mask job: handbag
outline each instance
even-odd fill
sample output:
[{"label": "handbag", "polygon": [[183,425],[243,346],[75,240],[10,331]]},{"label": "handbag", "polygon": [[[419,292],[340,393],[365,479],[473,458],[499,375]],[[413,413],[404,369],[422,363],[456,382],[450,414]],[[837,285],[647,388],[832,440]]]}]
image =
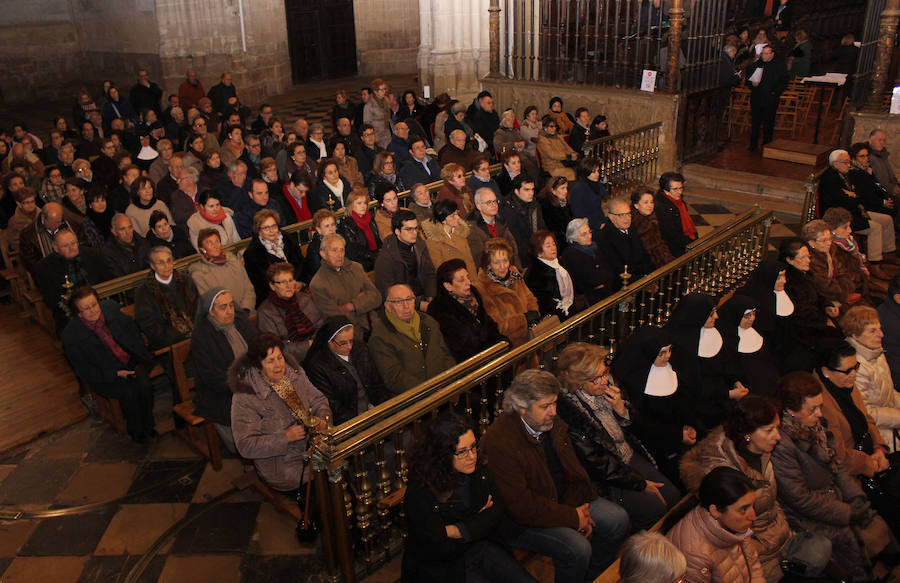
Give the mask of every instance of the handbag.
[{"label": "handbag", "polygon": [[782,551],[780,564],[784,572],[806,578],[812,578],[819,577],[827,566],[832,553],[832,545],[830,540],[822,535],[806,531],[799,531],[794,534]]},{"label": "handbag", "polygon": [[557,328],[561,323],[559,318],[556,314],[545,318],[533,326],[529,328],[529,339],[536,338]]}]

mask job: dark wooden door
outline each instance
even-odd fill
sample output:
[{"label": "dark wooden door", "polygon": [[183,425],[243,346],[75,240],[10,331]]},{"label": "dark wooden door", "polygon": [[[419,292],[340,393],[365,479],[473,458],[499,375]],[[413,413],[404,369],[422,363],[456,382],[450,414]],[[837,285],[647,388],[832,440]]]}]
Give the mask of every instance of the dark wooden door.
[{"label": "dark wooden door", "polygon": [[285,0],[288,37],[293,81],[296,84],[312,80],[356,75],[357,69],[354,18],[352,0]]}]

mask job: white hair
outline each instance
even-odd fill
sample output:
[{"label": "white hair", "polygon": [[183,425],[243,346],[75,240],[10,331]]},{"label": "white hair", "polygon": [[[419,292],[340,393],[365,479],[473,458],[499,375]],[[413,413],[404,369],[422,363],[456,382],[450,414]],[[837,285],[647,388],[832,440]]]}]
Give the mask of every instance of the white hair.
[{"label": "white hair", "polygon": [[565,235],[567,243],[571,243],[575,241],[581,228],[589,222],[587,218],[577,218],[570,221],[566,228]]},{"label": "white hair", "polygon": [[845,150],[841,149],[834,149],[829,155],[829,166],[833,166],[843,154],[849,157],[849,153]]}]

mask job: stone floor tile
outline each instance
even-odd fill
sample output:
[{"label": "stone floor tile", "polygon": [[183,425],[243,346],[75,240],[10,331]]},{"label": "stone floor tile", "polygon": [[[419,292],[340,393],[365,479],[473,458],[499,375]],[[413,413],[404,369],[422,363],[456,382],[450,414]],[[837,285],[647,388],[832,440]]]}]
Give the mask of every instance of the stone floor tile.
[{"label": "stone floor tile", "polygon": [[41,504],[50,504],[64,487],[77,470],[79,465],[78,460],[47,460],[39,458],[22,460],[0,485],[0,504],[22,504],[26,503]]},{"label": "stone floor tile", "polygon": [[38,523],[36,520],[20,520],[0,523],[0,557],[15,557],[22,546],[28,539],[31,533]]},{"label": "stone floor tile", "polygon": [[183,555],[201,553],[243,552],[247,550],[251,538],[255,531],[256,519],[260,506],[259,502],[243,502],[239,503],[226,503],[218,504],[206,511],[207,505],[192,504],[188,514],[204,510],[203,514],[187,525],[178,533],[170,549],[171,554]]},{"label": "stone floor tile", "polygon": [[239,554],[232,555],[204,555],[182,556],[169,556],[157,583],[238,583],[240,575],[240,567],[243,557]]},{"label": "stone floor tile", "polygon": [[146,457],[149,448],[148,444],[139,444],[130,439],[127,435],[123,436],[106,429],[92,444],[85,457],[85,462],[129,462],[138,463]]},{"label": "stone floor tile", "polygon": [[164,503],[160,504],[123,504],[118,513],[114,516],[94,552],[95,555],[121,555],[125,554],[140,555],[148,551],[155,541],[171,526],[185,516],[189,505],[185,503],[171,504]]},{"label": "stone floor tile", "polygon": [[131,463],[84,463],[57,497],[56,502],[62,504],[74,505],[110,501],[120,498],[128,492],[132,484],[138,465]]},{"label": "stone floor tile", "polygon": [[73,458],[81,459],[103,432],[103,426],[95,425],[88,423],[78,423],[54,434],[46,442],[35,448],[30,452],[29,457],[39,456],[46,459]]},{"label": "stone floor tile", "polygon": [[[137,495],[129,499],[128,503],[173,503],[188,502],[192,499],[200,478],[206,466],[202,461],[198,460],[156,460],[148,461],[141,465],[134,478],[132,486],[128,493]],[[158,485],[148,491],[153,485]]]},{"label": "stone floor tile", "polygon": [[263,555],[307,555],[316,553],[316,545],[301,545],[295,536],[296,520],[289,516],[275,509],[270,503],[267,502],[261,505],[259,514],[257,515],[256,528],[251,547],[252,552]]},{"label": "stone floor tile", "polygon": [[[213,469],[211,465],[207,464],[193,497],[192,502],[197,503],[206,502],[219,495],[233,488],[233,480],[241,476],[245,470],[243,463],[240,459],[222,459],[222,469],[217,471]],[[229,501],[238,501],[232,499]]]},{"label": "stone floor tile", "polygon": [[3,575],[3,583],[74,583],[78,581],[88,557],[84,556],[49,556],[47,557],[18,557],[10,564]]},{"label": "stone floor tile", "polygon": [[[129,555],[119,556],[91,556],[85,565],[78,583],[109,583],[123,581],[131,572],[135,568],[141,557]],[[135,583],[156,583],[158,580],[166,561],[166,556],[157,556],[152,559],[143,570]]]},{"label": "stone floor tile", "polygon": [[241,583],[268,583],[286,581],[307,581],[310,574],[323,572],[325,567],[321,560],[318,556],[270,556],[246,555],[241,565]]},{"label": "stone floor tile", "polygon": [[107,508],[99,511],[81,514],[42,519],[30,536],[20,551],[21,556],[87,555],[93,552],[118,508]]},{"label": "stone floor tile", "polygon": [[201,459],[201,456],[189,448],[185,442],[173,432],[160,436],[151,448],[149,459]]}]

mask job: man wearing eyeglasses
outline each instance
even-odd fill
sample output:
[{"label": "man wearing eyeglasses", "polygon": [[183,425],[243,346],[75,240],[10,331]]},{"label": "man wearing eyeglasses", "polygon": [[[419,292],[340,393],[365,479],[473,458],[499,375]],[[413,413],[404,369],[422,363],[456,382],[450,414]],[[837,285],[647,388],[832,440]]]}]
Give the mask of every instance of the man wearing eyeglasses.
[{"label": "man wearing eyeglasses", "polygon": [[343,236],[336,234],[322,236],[320,251],[322,262],[309,284],[309,288],[316,305],[325,316],[346,316],[355,327],[359,338],[369,329],[369,312],[377,310],[382,300],[381,295],[360,264],[345,257],[346,242]]},{"label": "man wearing eyeglasses", "polygon": [[607,259],[609,265],[617,276],[624,272],[626,266],[631,275],[630,282],[634,281],[653,271],[652,263],[639,235],[631,226],[632,217],[630,203],[625,197],[610,199],[608,211],[603,227],[596,232],[595,239],[602,253]]},{"label": "man wearing eyeglasses", "polygon": [[363,177],[368,178],[373,168],[375,157],[383,149],[376,144],[376,133],[374,128],[368,124],[363,124],[360,128],[360,147],[353,152],[353,156],[357,161],[358,168]]},{"label": "man wearing eyeglasses", "polygon": [[436,282],[435,269],[428,248],[418,232],[418,221],[413,213],[406,209],[401,209],[396,212],[391,221],[394,234],[387,237],[375,263],[375,283],[381,293],[385,296],[389,287],[398,284],[406,284],[413,290],[416,298],[415,308],[423,311],[427,310],[428,304],[436,295]]},{"label": "man wearing eyeglasses", "polygon": [[417,298],[410,286],[398,283],[387,290],[384,309],[372,318],[372,334],[367,344],[388,391],[393,394],[400,394],[447,370],[456,364],[446,345],[438,323],[429,315],[416,309]]},{"label": "man wearing eyeglasses", "polygon": [[500,202],[492,189],[484,187],[476,190],[474,195],[475,211],[470,215],[468,242],[473,258],[477,264],[481,264],[485,241],[494,238],[503,238],[510,244],[514,252],[510,259],[517,268],[522,272],[522,266],[518,251],[518,247],[515,237],[499,214]]}]

